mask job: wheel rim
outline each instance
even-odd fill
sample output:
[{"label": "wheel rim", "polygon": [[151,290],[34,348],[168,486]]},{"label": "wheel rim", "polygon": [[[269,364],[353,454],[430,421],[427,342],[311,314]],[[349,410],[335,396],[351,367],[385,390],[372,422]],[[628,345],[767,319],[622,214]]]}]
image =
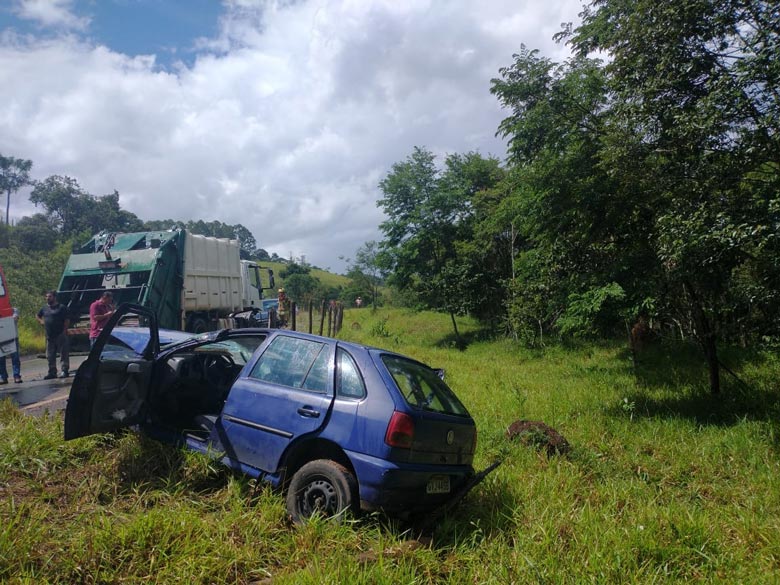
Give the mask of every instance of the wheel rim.
[{"label": "wheel rim", "polygon": [[307,517],[319,512],[327,516],[335,515],[339,511],[339,500],[337,490],[330,482],[322,478],[318,478],[313,480],[302,489],[298,498],[299,507],[303,515]]}]

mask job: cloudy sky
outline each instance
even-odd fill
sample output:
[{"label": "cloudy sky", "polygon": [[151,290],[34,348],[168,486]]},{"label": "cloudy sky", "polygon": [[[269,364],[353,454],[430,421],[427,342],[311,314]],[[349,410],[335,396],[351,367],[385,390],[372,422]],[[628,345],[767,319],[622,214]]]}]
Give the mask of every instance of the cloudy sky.
[{"label": "cloudy sky", "polygon": [[[505,114],[489,91],[490,81],[524,44],[554,59],[566,59],[569,51],[551,40],[563,22],[577,22],[580,0],[103,0],[0,0],[0,155],[31,159],[36,180],[56,174],[74,177],[87,192],[98,195],[119,191],[121,205],[143,219],[201,219],[243,224],[255,235],[259,246],[284,257],[305,255],[308,262],[339,272],[363,242],[381,238],[378,182],[419,145],[440,156],[471,151],[505,158],[505,142],[494,135]],[[11,220],[35,212],[21,191],[12,201]]]}]

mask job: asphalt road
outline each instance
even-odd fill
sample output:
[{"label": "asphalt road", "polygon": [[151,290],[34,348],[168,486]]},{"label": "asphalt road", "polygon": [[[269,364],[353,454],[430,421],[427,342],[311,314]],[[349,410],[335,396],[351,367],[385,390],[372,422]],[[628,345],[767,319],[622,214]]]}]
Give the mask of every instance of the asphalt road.
[{"label": "asphalt road", "polygon": [[[11,376],[7,385],[0,386],[0,400],[10,398],[23,412],[33,415],[40,415],[46,411],[55,412],[64,409],[66,404],[75,372],[86,358],[86,354],[70,355],[71,374],[69,378],[48,380],[43,379],[48,372],[47,359],[36,356],[23,356],[21,362],[21,372],[23,383],[15,384]],[[10,358],[7,358],[6,363],[9,374],[11,374],[11,367]]]}]

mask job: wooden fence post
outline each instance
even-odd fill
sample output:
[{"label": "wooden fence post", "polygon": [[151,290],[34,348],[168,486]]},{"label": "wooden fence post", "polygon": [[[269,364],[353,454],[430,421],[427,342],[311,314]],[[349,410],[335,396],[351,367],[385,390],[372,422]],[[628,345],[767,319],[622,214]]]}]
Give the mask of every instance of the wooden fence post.
[{"label": "wooden fence post", "polygon": [[295,301],[291,301],[290,306],[290,310],[291,316],[290,314],[291,322],[291,330],[293,331],[297,331],[296,314],[296,303]]},{"label": "wooden fence post", "polygon": [[321,309],[320,322],[319,331],[319,335],[322,336],[323,334],[324,323],[326,306],[326,302],[324,299],[322,302]]},{"label": "wooden fence post", "polygon": [[343,312],[344,308],[343,303],[338,303],[336,306],[336,316],[334,328],[334,337],[338,335],[341,330],[343,321]]},{"label": "wooden fence post", "polygon": [[313,329],[313,300],[310,299],[308,305],[308,333],[312,335]]}]

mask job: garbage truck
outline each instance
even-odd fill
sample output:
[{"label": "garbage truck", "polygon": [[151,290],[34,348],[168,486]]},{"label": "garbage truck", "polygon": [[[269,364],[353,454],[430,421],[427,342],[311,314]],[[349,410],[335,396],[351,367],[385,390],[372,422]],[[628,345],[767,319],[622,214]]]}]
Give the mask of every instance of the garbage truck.
[{"label": "garbage truck", "polygon": [[241,259],[239,240],[195,235],[184,229],[126,233],[100,232],[71,254],[61,278],[57,292],[58,300],[69,308],[71,324],[68,333],[75,336],[87,335],[89,331],[89,308],[106,290],[112,293],[115,304],[132,303],[150,308],[155,312],[160,327],[197,333],[215,329],[258,325],[251,318],[262,311],[263,291],[274,287],[273,271],[254,262]]}]

